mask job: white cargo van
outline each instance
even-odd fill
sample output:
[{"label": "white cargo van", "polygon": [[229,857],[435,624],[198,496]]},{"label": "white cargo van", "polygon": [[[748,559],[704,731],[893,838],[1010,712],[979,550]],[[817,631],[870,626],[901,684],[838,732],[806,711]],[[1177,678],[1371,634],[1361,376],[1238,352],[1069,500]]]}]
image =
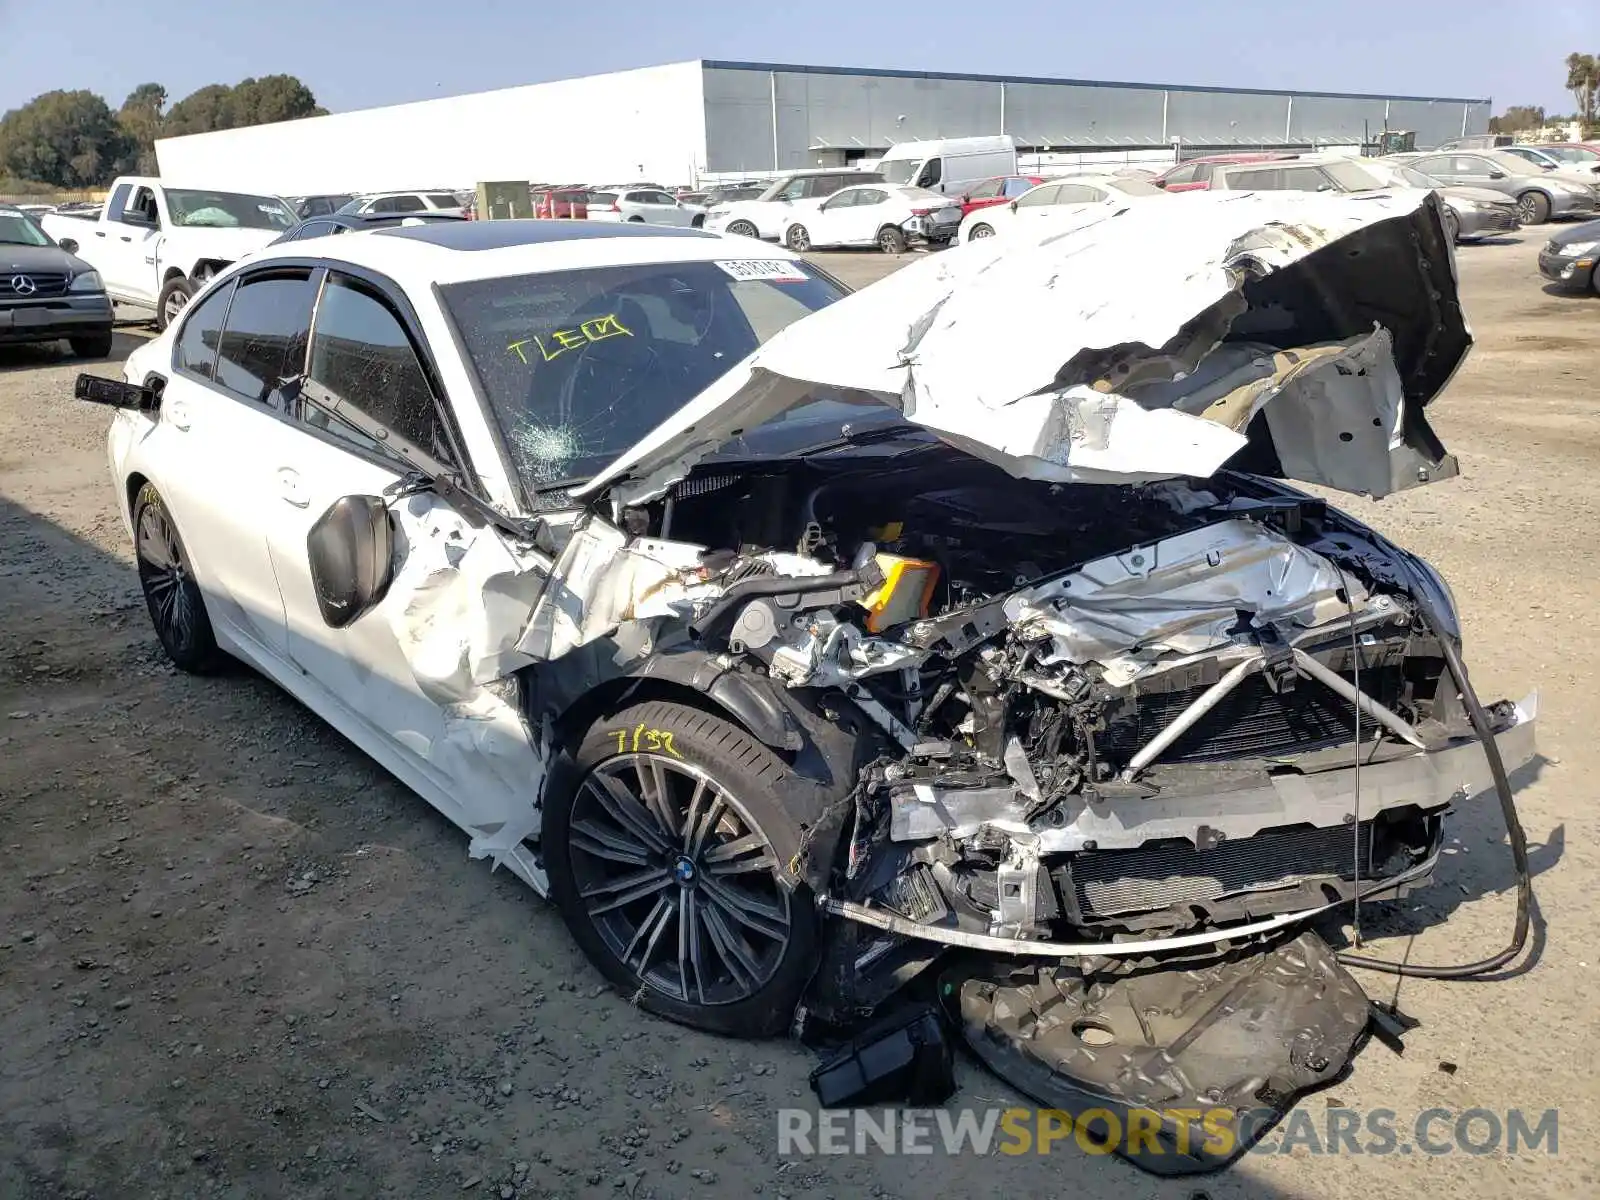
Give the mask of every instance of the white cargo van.
[{"label": "white cargo van", "polygon": [[946,194],[961,194],[975,184],[991,178],[1018,174],[1016,142],[1009,134],[912,141],[892,146],[874,168],[886,182],[923,188]]}]

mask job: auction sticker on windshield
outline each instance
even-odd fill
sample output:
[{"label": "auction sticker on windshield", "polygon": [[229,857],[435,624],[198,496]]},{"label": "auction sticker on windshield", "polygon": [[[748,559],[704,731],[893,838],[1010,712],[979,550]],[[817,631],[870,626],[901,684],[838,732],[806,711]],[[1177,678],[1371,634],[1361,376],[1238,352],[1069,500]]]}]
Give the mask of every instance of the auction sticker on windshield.
[{"label": "auction sticker on windshield", "polygon": [[785,260],[729,260],[717,262],[717,266],[736,280],[776,282],[806,282],[809,278],[796,263]]}]

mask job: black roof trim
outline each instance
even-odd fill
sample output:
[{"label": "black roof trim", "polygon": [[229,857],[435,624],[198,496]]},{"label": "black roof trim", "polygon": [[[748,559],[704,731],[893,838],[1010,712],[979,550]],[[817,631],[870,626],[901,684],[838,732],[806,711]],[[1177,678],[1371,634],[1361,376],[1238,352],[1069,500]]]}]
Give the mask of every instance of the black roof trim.
[{"label": "black roof trim", "polygon": [[1276,96],[1356,100],[1464,104],[1492,104],[1490,97],[1431,97],[1389,94],[1348,93],[1294,89],[1276,89],[1096,80],[1068,78],[829,66],[719,60],[701,60],[702,68],[709,69],[896,78],[1049,85],[1064,85],[1143,90]]}]

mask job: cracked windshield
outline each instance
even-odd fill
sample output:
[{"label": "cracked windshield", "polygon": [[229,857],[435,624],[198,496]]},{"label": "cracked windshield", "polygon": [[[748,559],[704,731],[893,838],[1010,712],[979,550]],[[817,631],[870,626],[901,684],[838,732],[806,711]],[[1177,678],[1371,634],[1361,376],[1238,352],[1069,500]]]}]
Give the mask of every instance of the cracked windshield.
[{"label": "cracked windshield", "polygon": [[591,476],[786,326],[842,297],[840,290],[802,263],[747,260],[637,265],[476,281],[443,287],[443,296],[527,487],[536,489]]}]

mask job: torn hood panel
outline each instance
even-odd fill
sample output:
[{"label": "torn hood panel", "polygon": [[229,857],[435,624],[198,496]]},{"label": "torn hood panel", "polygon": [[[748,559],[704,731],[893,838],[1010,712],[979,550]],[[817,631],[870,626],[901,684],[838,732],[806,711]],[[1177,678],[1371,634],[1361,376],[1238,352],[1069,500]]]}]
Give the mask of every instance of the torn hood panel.
[{"label": "torn hood panel", "polygon": [[[723,442],[800,404],[820,386],[867,393],[943,439],[1018,476],[1070,482],[1130,483],[1177,476],[1208,477],[1247,445],[1247,418],[1282,395],[1291,413],[1272,428],[1272,474],[1375,495],[1455,473],[1421,413],[1461,363],[1473,340],[1458,301],[1453,253],[1443,233],[1438,200],[1423,190],[1366,195],[1210,193],[1073,214],[1005,239],[987,239],[926,258],[786,328],[593,479],[579,494],[607,490],[625,505],[655,496]],[[1229,353],[1248,342],[1269,368],[1241,376],[1240,394],[1209,395],[1205,405],[1184,404],[1182,383],[1195,377],[1213,385],[1220,371],[1206,361],[1225,339]],[[1363,352],[1379,360],[1373,379],[1350,365]],[[1308,366],[1297,355],[1303,348],[1320,358]]]}]

